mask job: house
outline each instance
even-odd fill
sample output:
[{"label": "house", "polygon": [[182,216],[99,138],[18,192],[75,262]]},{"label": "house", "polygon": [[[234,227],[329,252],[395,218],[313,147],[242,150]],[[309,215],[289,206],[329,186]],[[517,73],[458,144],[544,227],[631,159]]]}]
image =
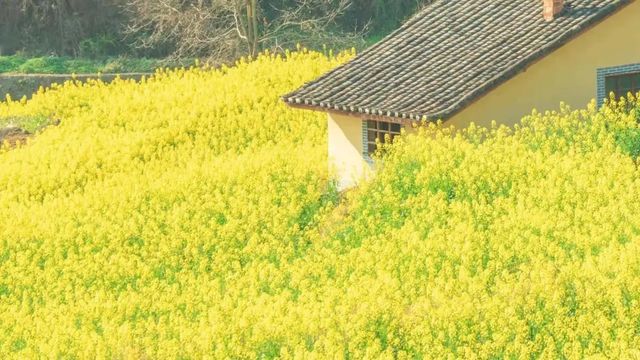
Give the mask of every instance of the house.
[{"label": "house", "polygon": [[610,91],[622,96],[628,92],[640,90],[640,0],[435,0],[397,30],[346,64],[284,96],[283,100],[292,107],[328,112],[329,165],[337,170],[342,187],[352,186],[370,165],[370,155],[376,148],[376,138],[383,142],[385,133],[394,136],[404,128],[411,132],[411,123],[421,119],[440,120],[457,127],[464,127],[471,122],[486,126],[493,120],[510,126],[535,109],[542,111],[558,108],[561,100],[575,108],[583,107],[595,97],[600,103]]}]

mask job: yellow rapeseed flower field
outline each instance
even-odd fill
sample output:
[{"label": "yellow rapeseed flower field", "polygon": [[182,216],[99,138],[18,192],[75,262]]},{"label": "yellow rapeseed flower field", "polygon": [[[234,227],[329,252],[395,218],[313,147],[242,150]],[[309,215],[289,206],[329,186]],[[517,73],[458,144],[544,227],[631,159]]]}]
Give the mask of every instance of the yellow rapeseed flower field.
[{"label": "yellow rapeseed flower field", "polygon": [[7,101],[0,104],[0,118],[40,116],[62,120],[20,147],[0,150],[0,358],[157,359],[302,359],[583,358],[640,358],[640,173],[637,160],[640,136],[635,113],[626,111],[628,104],[544,114],[533,113],[514,130],[469,128],[456,134],[431,124],[385,148],[376,176],[347,194],[339,194],[326,168],[326,120],[323,114],[288,109],[278,97],[352,57],[352,53],[330,56],[303,50],[282,56],[266,55],[216,70],[198,68],[160,71],[141,82],[69,84],[38,94],[28,101]]}]

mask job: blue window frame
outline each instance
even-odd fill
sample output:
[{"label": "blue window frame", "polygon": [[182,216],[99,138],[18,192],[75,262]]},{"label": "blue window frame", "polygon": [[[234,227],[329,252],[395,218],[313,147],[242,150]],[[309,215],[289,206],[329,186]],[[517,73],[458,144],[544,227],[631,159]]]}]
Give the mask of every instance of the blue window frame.
[{"label": "blue window frame", "polygon": [[637,93],[640,89],[640,64],[631,64],[626,65],[597,69],[597,98],[598,106],[602,106],[611,92],[615,94],[617,98],[627,95],[628,92]]}]

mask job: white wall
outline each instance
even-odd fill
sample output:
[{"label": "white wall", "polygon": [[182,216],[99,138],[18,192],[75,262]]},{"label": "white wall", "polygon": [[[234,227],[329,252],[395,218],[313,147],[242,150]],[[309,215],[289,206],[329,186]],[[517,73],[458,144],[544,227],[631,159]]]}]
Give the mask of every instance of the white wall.
[{"label": "white wall", "polygon": [[335,175],[339,182],[339,188],[342,190],[353,186],[370,172],[370,167],[363,157],[363,145],[362,120],[358,118],[334,113],[328,113],[328,151],[330,172]]}]

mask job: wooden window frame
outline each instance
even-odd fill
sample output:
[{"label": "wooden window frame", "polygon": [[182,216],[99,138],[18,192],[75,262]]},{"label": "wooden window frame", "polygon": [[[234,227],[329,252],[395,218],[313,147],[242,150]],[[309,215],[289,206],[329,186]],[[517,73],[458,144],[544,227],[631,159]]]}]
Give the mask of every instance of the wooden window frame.
[{"label": "wooden window frame", "polygon": [[397,136],[401,135],[402,129],[404,128],[403,124],[393,122],[377,120],[367,119],[366,122],[366,132],[365,137],[366,141],[364,145],[365,153],[370,156],[378,150],[378,148],[376,140],[381,143],[386,143],[386,136],[388,135],[391,142]]}]

